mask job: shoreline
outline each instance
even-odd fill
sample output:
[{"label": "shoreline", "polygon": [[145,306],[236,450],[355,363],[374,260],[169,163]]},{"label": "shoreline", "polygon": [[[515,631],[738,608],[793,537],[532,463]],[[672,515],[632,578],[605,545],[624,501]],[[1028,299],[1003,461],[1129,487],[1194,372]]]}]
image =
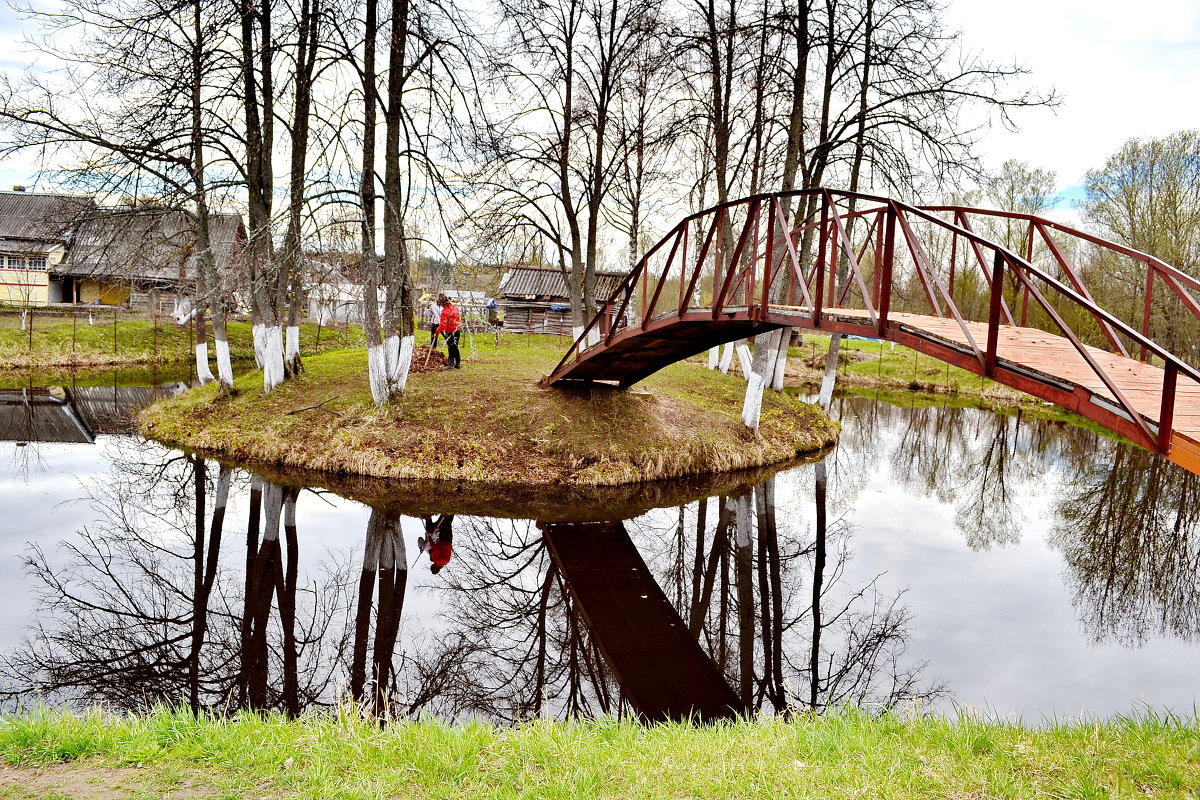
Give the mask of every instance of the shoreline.
[{"label": "shoreline", "polygon": [[289,720],[279,713],[239,712],[228,716],[163,707],[141,714],[116,714],[97,709],[81,714],[42,708],[0,718],[0,795],[15,787],[20,797],[68,796],[84,800],[152,796],[205,797],[637,797],[652,800],[774,796],[848,798],[882,794],[894,798],[1075,797],[1190,797],[1189,788],[1200,783],[1197,722],[1148,710],[1104,720],[1053,721],[1039,728],[1008,719],[880,713],[847,706],[819,716],[799,711],[790,721],[769,715],[702,726],[685,723],[647,725],[611,717],[563,722],[535,719],[510,726],[480,721],[389,720],[384,725],[347,703],[333,710]]},{"label": "shoreline", "polygon": [[[155,403],[139,415],[139,428],[146,438],[252,467],[300,468],[342,476],[540,486],[612,486],[722,474],[788,462],[835,444],[840,428],[818,408],[787,393],[765,392],[761,426],[754,435],[739,421],[745,382],[689,362],[673,365],[639,384],[638,391],[546,389],[536,383],[562,355],[558,337],[524,337],[496,346],[481,336],[465,348],[463,370],[414,372],[406,392],[384,411],[372,405],[366,379],[366,354],[360,349],[335,351],[306,357],[304,373],[264,396],[258,371],[239,377],[233,395],[218,396],[215,385],[196,388],[177,397]],[[414,360],[423,360],[426,348],[419,344]]]}]

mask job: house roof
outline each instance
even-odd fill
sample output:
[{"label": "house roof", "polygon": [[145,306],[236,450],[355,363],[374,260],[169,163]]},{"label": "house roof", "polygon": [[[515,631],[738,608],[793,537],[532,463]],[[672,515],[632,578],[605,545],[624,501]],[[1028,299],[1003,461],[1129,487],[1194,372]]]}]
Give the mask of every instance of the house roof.
[{"label": "house roof", "polygon": [[47,252],[54,247],[47,247],[48,243],[65,244],[81,219],[96,206],[92,199],[78,196],[20,192],[0,192],[0,240],[5,248],[13,244],[12,252]]},{"label": "house roof", "polygon": [[[144,210],[111,208],[99,210],[81,223],[71,244],[67,258],[53,270],[58,274],[104,276],[172,281],[194,278],[199,267],[194,221],[190,216],[178,211]],[[224,271],[230,260],[236,257],[239,242],[246,238],[240,216],[232,214],[211,214],[210,219],[210,239],[218,269]]]},{"label": "house roof", "polygon": [[137,428],[134,419],[138,411],[157,399],[174,394],[172,387],[48,387],[0,390],[0,441],[75,443],[93,443],[98,433],[131,433]]},{"label": "house roof", "polygon": [[6,253],[37,254],[48,254],[65,245],[62,241],[48,241],[28,239],[8,238],[0,238],[0,252]]},{"label": "house roof", "polygon": [[[534,299],[539,298],[567,299],[569,295],[562,271],[556,268],[523,265],[510,268],[502,279],[497,293],[497,297]],[[612,295],[622,280],[626,277],[626,273],[596,271],[596,298],[605,300]]]}]

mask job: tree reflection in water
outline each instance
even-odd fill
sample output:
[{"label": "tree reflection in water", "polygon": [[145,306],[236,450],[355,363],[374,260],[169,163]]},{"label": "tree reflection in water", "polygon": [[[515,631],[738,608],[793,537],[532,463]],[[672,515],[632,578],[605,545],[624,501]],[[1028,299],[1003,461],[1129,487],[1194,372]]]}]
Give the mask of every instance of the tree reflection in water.
[{"label": "tree reflection in water", "polygon": [[[126,439],[116,456],[109,479],[89,488],[87,499],[96,512],[97,522],[63,543],[54,558],[35,546],[25,565],[41,586],[36,628],[2,664],[10,698],[36,694],[82,703],[101,703],[117,709],[137,709],[158,701],[183,702],[194,708],[276,708],[292,713],[329,699],[338,640],[333,624],[344,579],[331,572],[330,585],[301,588],[297,580],[298,551],[294,512],[295,494],[276,486],[255,487],[244,574],[232,574],[221,563],[227,506],[234,474],[227,466],[214,471],[201,459]],[[287,545],[286,564],[278,532],[281,516]],[[266,521],[259,544],[260,510],[265,505]]]},{"label": "tree reflection in water", "polygon": [[[42,588],[36,628],[2,663],[10,699],[38,690],[49,697],[126,709],[162,700],[206,709],[276,708],[290,714],[339,701],[342,693],[381,718],[426,711],[444,717],[480,715],[503,722],[545,716],[621,714],[632,708],[596,639],[535,522],[458,517],[454,560],[420,596],[427,610],[413,616],[401,511],[382,505],[371,510],[357,568],[357,556],[315,554],[296,523],[299,491],[150,444],[122,441],[110,477],[87,492],[97,520],[50,554],[34,547],[25,564]],[[877,577],[850,583],[855,501],[884,463],[906,488],[954,507],[954,523],[972,550],[1013,544],[1021,537],[1024,509],[1035,490],[1056,494],[1049,543],[1063,554],[1078,616],[1094,639],[1135,644],[1155,635],[1198,638],[1200,479],[1148,453],[1060,423],[946,407],[905,408],[848,396],[839,400],[846,431],[837,450],[819,465],[794,469],[743,492],[651,512],[625,524],[624,531],[686,628],[746,707],[782,713],[849,702],[885,706],[942,692],[921,661],[907,656],[911,618],[902,595],[884,595]]]},{"label": "tree reflection in water", "polygon": [[1200,638],[1200,477],[1181,469],[1154,454],[1129,445],[1098,438],[1099,453],[1092,467],[1081,469],[1065,481],[1056,506],[1056,519],[1049,537],[1050,544],[1062,552],[1069,568],[1066,578],[1074,591],[1074,603],[1084,626],[1095,641],[1111,639],[1128,644],[1140,644],[1152,635],[1169,635],[1192,641]]}]

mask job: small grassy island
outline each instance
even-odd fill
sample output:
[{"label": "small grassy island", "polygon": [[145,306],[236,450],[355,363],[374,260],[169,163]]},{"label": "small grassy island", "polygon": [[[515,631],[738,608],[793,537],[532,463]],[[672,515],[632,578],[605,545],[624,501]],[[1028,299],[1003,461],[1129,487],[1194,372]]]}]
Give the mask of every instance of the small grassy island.
[{"label": "small grassy island", "polygon": [[406,393],[384,413],[373,407],[368,386],[365,351],[353,348],[306,357],[303,374],[266,395],[260,391],[261,375],[256,372],[239,377],[234,394],[221,396],[212,383],[150,407],[140,417],[142,432],[155,440],[250,464],[291,467],[386,478],[461,480],[518,484],[612,485],[743,469],[784,462],[835,443],[839,427],[817,408],[789,394],[766,392],[758,435],[748,432],[740,420],[745,381],[706,369],[698,358],[671,366],[626,392],[603,389],[576,391],[540,388],[537,380],[552,370],[568,343],[559,336],[508,336],[499,346],[490,335],[462,342],[466,361],[463,370],[425,369],[426,348],[419,346]]}]

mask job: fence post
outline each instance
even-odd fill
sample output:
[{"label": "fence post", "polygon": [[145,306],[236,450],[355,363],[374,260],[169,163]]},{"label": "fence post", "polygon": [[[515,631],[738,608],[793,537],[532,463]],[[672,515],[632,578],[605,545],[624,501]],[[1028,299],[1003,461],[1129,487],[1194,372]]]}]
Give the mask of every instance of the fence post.
[{"label": "fence post", "polygon": [[1173,418],[1178,368],[1174,361],[1167,361],[1165,365],[1163,387],[1159,419],[1158,440],[1158,448],[1160,453],[1166,455],[1170,452],[1172,434]]},{"label": "fence post", "polygon": [[[1154,286],[1154,281],[1155,269],[1151,264],[1147,263],[1147,279],[1144,300],[1143,317],[1141,334],[1148,339],[1150,338],[1150,328],[1152,317],[1152,301]],[[1143,363],[1147,361],[1149,354],[1147,349],[1143,344],[1139,359]]]},{"label": "fence post", "polygon": [[889,203],[886,213],[885,230],[883,237],[882,271],[880,280],[877,282],[879,287],[878,314],[878,337],[882,339],[886,338],[892,285],[895,235],[896,209]]},{"label": "fence post", "polygon": [[998,248],[994,257],[988,327],[987,348],[984,367],[984,375],[991,377],[997,364],[998,333],[1003,286],[1004,268],[1004,257]]}]

